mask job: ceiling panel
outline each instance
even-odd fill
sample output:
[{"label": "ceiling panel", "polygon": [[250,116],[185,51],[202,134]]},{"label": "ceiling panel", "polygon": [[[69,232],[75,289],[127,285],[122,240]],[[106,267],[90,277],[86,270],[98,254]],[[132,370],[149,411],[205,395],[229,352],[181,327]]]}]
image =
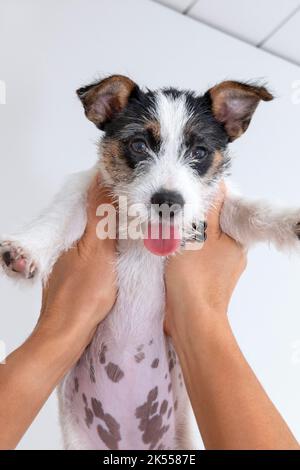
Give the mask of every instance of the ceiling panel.
[{"label": "ceiling panel", "polygon": [[158,3],[160,3],[172,8],[180,12],[184,12],[185,11],[194,3],[193,0],[153,0],[156,1]]},{"label": "ceiling panel", "polygon": [[253,0],[249,2],[238,0],[199,0],[188,13],[192,17],[248,42],[257,45],[265,39],[287,18],[291,15],[300,4],[300,0]]},{"label": "ceiling panel", "polygon": [[294,62],[300,65],[300,12],[297,12],[288,22],[263,45],[263,48],[271,52],[281,56]]}]

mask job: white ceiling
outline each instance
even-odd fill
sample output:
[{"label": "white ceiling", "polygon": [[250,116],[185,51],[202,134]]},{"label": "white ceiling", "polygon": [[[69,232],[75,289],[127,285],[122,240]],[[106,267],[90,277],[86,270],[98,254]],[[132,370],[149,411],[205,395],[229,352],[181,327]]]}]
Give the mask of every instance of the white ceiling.
[{"label": "white ceiling", "polygon": [[297,11],[297,13],[291,17],[289,21],[287,22],[264,44],[264,49],[292,61],[300,65],[300,11]]},{"label": "white ceiling", "polygon": [[238,38],[255,46],[260,47],[276,55],[278,55],[300,65],[300,0],[254,0],[248,2],[237,0],[154,0],[176,10],[217,29]]},{"label": "white ceiling", "polygon": [[183,12],[190,8],[193,3],[196,3],[191,0],[157,0],[158,2],[168,6],[178,11]]}]

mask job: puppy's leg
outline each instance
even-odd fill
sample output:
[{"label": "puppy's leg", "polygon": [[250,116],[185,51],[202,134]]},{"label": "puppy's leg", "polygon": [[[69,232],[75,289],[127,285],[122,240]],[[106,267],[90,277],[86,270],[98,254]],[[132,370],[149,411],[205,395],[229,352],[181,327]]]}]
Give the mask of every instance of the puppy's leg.
[{"label": "puppy's leg", "polygon": [[6,273],[11,277],[27,279],[39,276],[45,280],[50,273],[53,265],[57,259],[61,252],[68,249],[73,243],[81,237],[86,225],[86,196],[87,190],[93,178],[97,171],[96,167],[91,170],[72,175],[54,199],[51,205],[26,227],[21,231],[10,236],[0,238],[0,264]]},{"label": "puppy's leg", "polygon": [[246,247],[248,247],[257,242],[272,242],[279,250],[290,249],[300,249],[300,210],[280,209],[262,201],[250,201],[238,195],[232,194],[228,194],[225,200],[220,219],[221,228],[226,233]]}]

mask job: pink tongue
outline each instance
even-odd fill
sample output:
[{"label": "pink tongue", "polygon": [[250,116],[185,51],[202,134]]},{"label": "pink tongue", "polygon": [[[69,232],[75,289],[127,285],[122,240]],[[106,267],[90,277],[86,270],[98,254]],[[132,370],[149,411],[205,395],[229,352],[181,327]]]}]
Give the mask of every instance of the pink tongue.
[{"label": "pink tongue", "polygon": [[172,225],[166,226],[161,223],[157,225],[153,226],[149,222],[147,230],[147,235],[144,240],[144,246],[151,252],[156,255],[162,256],[166,256],[176,251],[180,245],[180,236],[177,228]]}]

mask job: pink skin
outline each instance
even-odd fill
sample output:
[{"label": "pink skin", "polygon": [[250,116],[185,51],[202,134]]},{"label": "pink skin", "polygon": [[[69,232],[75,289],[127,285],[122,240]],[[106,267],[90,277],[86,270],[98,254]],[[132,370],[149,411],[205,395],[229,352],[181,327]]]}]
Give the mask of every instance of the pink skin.
[{"label": "pink skin", "polygon": [[22,257],[18,259],[17,259],[12,262],[12,268],[13,270],[21,273],[25,271],[26,267],[26,259]]},{"label": "pink skin", "polygon": [[[184,404],[179,376],[181,371],[177,357],[172,353],[173,367],[169,367],[169,351],[174,351],[168,340],[164,335],[162,328],[154,332],[153,339],[146,333],[137,343],[130,338],[125,339],[122,343],[116,342],[110,338],[104,355],[99,354],[103,347],[103,341],[110,336],[104,320],[96,333],[92,343],[86,350],[80,360],[67,376],[64,383],[64,399],[70,414],[73,418],[76,431],[81,442],[85,443],[88,449],[104,450],[111,449],[128,450],[132,449],[145,450],[162,448],[174,449],[175,443],[177,413],[182,413],[182,408]],[[136,411],[145,404],[151,390],[153,395],[151,413],[144,424]],[[109,363],[117,364],[122,372],[117,381],[110,380],[106,371]],[[96,399],[100,404],[97,411],[93,405]],[[166,410],[161,409],[163,402],[168,405]],[[152,362],[159,357],[155,368]],[[99,424],[103,430],[99,435]],[[141,354],[140,360],[135,359]]]},{"label": "pink skin", "polygon": [[26,268],[27,261],[25,257],[20,254],[17,253],[16,250],[10,249],[12,250],[9,250],[3,254],[3,260],[7,267],[8,267],[14,271],[17,272],[21,273],[25,272]]}]

